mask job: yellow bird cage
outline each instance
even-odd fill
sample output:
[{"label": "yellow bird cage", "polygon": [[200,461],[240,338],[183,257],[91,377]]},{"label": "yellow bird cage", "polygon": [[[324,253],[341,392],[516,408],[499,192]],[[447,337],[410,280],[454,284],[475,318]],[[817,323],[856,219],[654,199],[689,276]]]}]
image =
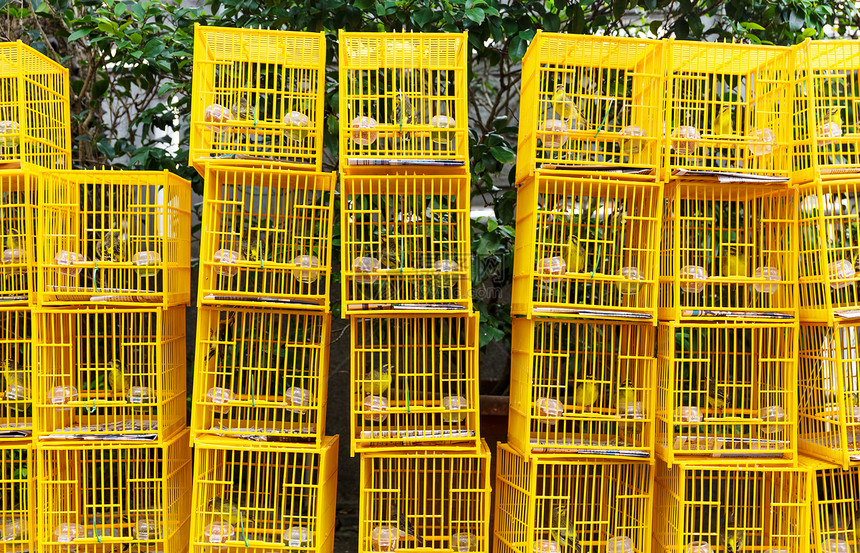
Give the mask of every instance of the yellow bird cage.
[{"label": "yellow bird cage", "polygon": [[69,86],[69,70],[18,40],[17,42],[0,43],[0,165],[4,168],[26,168],[71,169],[71,142]]},{"label": "yellow bird cage", "polygon": [[243,160],[252,164],[320,171],[322,162],[326,52],[326,41],[324,32],[314,33],[211,27],[195,24],[190,139],[190,162],[203,176],[205,161],[215,159]]},{"label": "yellow bird cage", "polygon": [[799,406],[799,447],[802,452],[846,467],[850,464],[860,462],[860,320],[831,326],[821,323],[802,323],[800,329],[798,396]]},{"label": "yellow bird cage", "polygon": [[28,441],[21,442],[5,442],[0,445],[0,552],[9,553],[35,551],[37,526],[35,519],[36,511],[36,478],[32,444]]},{"label": "yellow bird cage", "polygon": [[792,118],[794,149],[794,162],[792,180],[799,183],[810,182],[829,175],[851,173],[860,173],[860,108],[860,83],[856,77],[860,67],[860,40],[831,40],[807,41],[795,47],[796,63],[796,80]]},{"label": "yellow bird cage", "polygon": [[812,499],[812,477],[805,468],[747,467],[728,466],[719,467],[682,463],[670,469],[664,463],[658,463],[656,472],[654,510],[654,553],[736,553],[742,550],[769,553],[810,553],[810,506]]},{"label": "yellow bird cage", "polygon": [[36,190],[38,174],[30,171],[14,170],[0,170],[0,301],[6,306],[18,304],[27,304],[35,290],[35,283],[33,279],[36,251]]},{"label": "yellow bird cage", "polygon": [[297,311],[202,307],[198,313],[197,348],[192,407],[192,438],[205,435],[231,436],[264,441],[296,439],[310,440],[306,447],[319,447],[324,436],[327,395],[330,334],[330,314]]},{"label": "yellow bird cage", "polygon": [[235,552],[264,553],[287,552],[331,553],[333,549],[337,482],[338,436],[326,437],[318,450],[297,450],[284,444],[258,443],[227,438],[204,438],[195,442],[195,466],[190,549],[192,553],[215,552]]},{"label": "yellow bird cage", "polygon": [[535,456],[528,460],[508,444],[499,444],[497,449],[494,524],[495,553],[650,553],[652,521],[654,469],[649,463],[617,460],[585,461],[553,456]]},{"label": "yellow bird cage", "polygon": [[832,324],[860,317],[860,218],[860,180],[836,176],[799,186],[799,218],[800,234],[799,259],[800,316],[803,321],[827,322]]},{"label": "yellow bird cage", "polygon": [[797,190],[781,185],[765,185],[748,183],[719,185],[714,181],[702,179],[673,179],[666,185],[660,253],[660,283],[658,315],[661,320],[742,319],[763,322],[796,320],[798,315],[798,284]]},{"label": "yellow bird cage", "polygon": [[653,388],[655,373],[654,351],[655,327],[646,323],[623,323],[602,321],[516,318],[513,323],[510,416],[507,441],[528,458],[533,454],[606,456],[639,459],[654,458],[654,400]]},{"label": "yellow bird cage", "polygon": [[470,184],[468,175],[386,174],[386,175],[344,176],[341,183],[341,252],[342,312],[345,316],[371,311],[388,313],[423,312],[429,310],[471,310]]},{"label": "yellow bird cage", "polygon": [[3,378],[0,396],[0,440],[29,438],[33,430],[33,380],[32,353],[33,333],[31,311],[23,307],[8,307],[0,310],[0,370]]},{"label": "yellow bird cage", "polygon": [[657,352],[656,448],[658,455],[670,465],[693,458],[704,458],[707,464],[720,465],[748,462],[759,464],[795,464],[797,456],[797,367],[798,323],[776,325],[707,323],[662,323],[658,325]]},{"label": "yellow bird cage", "polygon": [[203,204],[199,296],[202,304],[275,305],[280,307],[328,310],[331,276],[333,199],[336,177],[334,173],[283,171],[240,166],[206,164]]},{"label": "yellow bird cage", "polygon": [[36,411],[34,435],[38,440],[121,439],[161,442],[186,425],[186,324],[184,307],[133,309],[88,307],[73,309],[42,309],[34,311],[34,403]]},{"label": "yellow bird cage", "polygon": [[37,236],[39,247],[36,304],[42,306],[79,305],[83,303],[130,306],[145,304],[158,304],[164,307],[188,303],[190,299],[191,183],[168,172],[100,171],[45,172],[40,179]]},{"label": "yellow bird cage", "polygon": [[659,166],[663,128],[661,115],[664,54],[664,42],[629,38],[546,33],[538,30],[523,59],[516,182],[524,182],[536,169],[565,168],[601,169],[634,168],[643,173],[655,174]]},{"label": "yellow bird cage", "polygon": [[800,466],[809,470],[810,476],[813,480],[812,487],[810,532],[813,539],[810,547],[811,553],[848,553],[856,550],[860,542],[860,529],[857,525],[858,521],[860,501],[860,466],[854,466],[847,469],[809,457],[801,456]]},{"label": "yellow bird cage", "polygon": [[339,120],[340,168],[349,172],[353,167],[415,165],[448,166],[468,168],[469,157],[467,61],[469,46],[467,33],[349,33],[341,30],[339,34]]},{"label": "yellow bird cage", "polygon": [[358,546],[359,553],[425,550],[429,549],[459,552],[489,553],[490,481],[490,451],[483,441],[479,452],[455,449],[421,450],[397,453],[368,453],[361,456],[360,516]]},{"label": "yellow bird cage", "polygon": [[465,315],[421,315],[362,317],[351,317],[351,332],[352,452],[410,450],[417,446],[442,448],[456,445],[476,451],[480,446],[480,431],[478,342],[479,314]]},{"label": "yellow bird cage", "polygon": [[792,168],[792,101],[794,97],[794,54],[788,47],[712,42],[694,42],[669,39],[667,45],[665,95],[665,134],[662,166],[670,175],[679,171],[737,173],[746,178],[771,177],[788,181]]},{"label": "yellow bird cage", "polygon": [[536,316],[573,315],[603,319],[648,319],[656,322],[659,222],[662,200],[662,186],[652,177],[586,173],[561,173],[541,170],[518,189],[517,232],[514,259],[512,313],[528,317]]},{"label": "yellow bird cage", "polygon": [[163,553],[188,551],[192,470],[188,432],[183,430],[161,445],[139,443],[122,445],[101,441],[61,445],[40,443],[36,451],[38,475],[38,508],[35,515],[40,553],[105,553],[119,551]]}]

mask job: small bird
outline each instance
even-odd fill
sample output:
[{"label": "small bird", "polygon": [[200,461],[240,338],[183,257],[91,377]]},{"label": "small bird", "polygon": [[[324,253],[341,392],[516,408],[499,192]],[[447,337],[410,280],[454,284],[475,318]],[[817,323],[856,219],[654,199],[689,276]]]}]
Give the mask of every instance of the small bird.
[{"label": "small bird", "polygon": [[583,120],[573,98],[567,94],[564,84],[559,84],[554,93],[551,99],[551,104],[554,112],[560,116],[562,120],[570,121],[570,128],[574,130],[580,129],[584,129],[585,125]]},{"label": "small bird", "polygon": [[738,247],[734,246],[728,246],[721,259],[720,267],[722,276],[735,277],[746,277],[748,274],[747,260],[745,256],[741,255]]},{"label": "small bird", "polygon": [[21,368],[15,369],[13,362],[9,360],[2,361],[2,371],[5,382],[5,387],[4,396],[7,401],[14,402],[10,406],[11,409],[20,412],[25,412],[31,399],[32,393],[28,381],[29,373]]},{"label": "small bird", "polygon": [[568,516],[568,508],[565,506],[556,506],[551,510],[550,528],[550,532],[553,538],[560,544],[564,544],[574,548],[575,553],[581,553],[582,549],[575,529]]},{"label": "small bird", "polygon": [[408,523],[404,515],[399,513],[398,518],[398,527],[399,537],[411,537],[415,540],[417,547],[423,547],[423,540],[417,533],[413,525]]},{"label": "small bird", "polygon": [[587,253],[585,249],[581,244],[579,238],[573,235],[569,239],[566,247],[565,258],[566,268],[567,272],[581,272],[586,269]]},{"label": "small bird", "polygon": [[838,126],[841,127],[843,123],[842,115],[842,108],[837,106],[831,106],[827,111],[820,119],[819,124],[821,125],[825,125],[829,123],[834,123]]},{"label": "small bird", "polygon": [[585,409],[591,406],[597,402],[599,398],[600,392],[598,385],[594,380],[585,380],[577,384],[573,393],[573,402],[575,406],[581,409]]},{"label": "small bird", "polygon": [[236,99],[231,107],[231,111],[234,115],[236,119],[245,121],[250,120],[254,120],[256,117],[256,112],[253,106],[249,106],[247,94],[243,93],[237,95]]},{"label": "small bird", "polygon": [[[417,108],[413,106],[412,100],[401,92],[397,92],[394,98],[394,107],[392,115],[392,124],[402,127],[406,125],[412,125],[420,118],[420,114]],[[399,137],[403,136],[407,140],[411,137],[408,132],[402,133],[400,129],[395,133]]]},{"label": "small bird", "polygon": [[708,382],[707,393],[707,402],[708,406],[720,411],[721,411],[725,408],[727,400],[725,387],[720,387],[715,379],[711,378]]},{"label": "small bird", "polygon": [[388,391],[391,385],[392,377],[389,365],[385,364],[380,368],[373,368],[365,374],[365,384],[368,388],[364,393],[368,395],[380,396]]},{"label": "small bird", "polygon": [[631,407],[635,408],[637,401],[637,392],[635,387],[629,380],[626,381],[619,387],[617,396],[616,409],[620,414],[625,415]]},{"label": "small bird", "polygon": [[95,254],[98,259],[108,262],[121,262],[126,261],[128,236],[127,231],[127,221],[123,219],[119,225],[114,225],[107,231],[103,235],[102,240],[95,243]]},{"label": "small bird", "polygon": [[730,106],[723,106],[714,119],[713,125],[712,134],[717,136],[724,135],[730,135],[734,134],[734,125],[732,117],[732,111]]},{"label": "small bird", "polygon": [[249,515],[242,512],[238,503],[231,500],[225,500],[220,497],[215,497],[208,503],[207,508],[210,515],[219,516],[223,520],[235,526],[248,523],[253,522],[253,518]]},{"label": "small bird", "polygon": [[387,269],[396,269],[401,267],[401,261],[400,250],[397,238],[388,234],[384,231],[380,233],[380,253],[379,258],[380,268]]},{"label": "small bird", "polygon": [[248,229],[246,232],[241,244],[241,253],[244,260],[254,262],[258,262],[262,260],[267,261],[269,252],[259,230],[255,229]]},{"label": "small bird", "polygon": [[131,388],[132,380],[131,376],[125,374],[122,362],[118,359],[114,359],[111,363],[111,366],[108,378],[108,384],[112,391],[114,400],[125,396],[129,388]]},{"label": "small bird", "polygon": [[739,553],[744,544],[745,533],[742,529],[735,527],[735,520],[733,512],[729,512],[727,516],[721,517],[721,522],[719,530],[719,536],[720,544],[724,546],[725,553]]},{"label": "small bird", "polygon": [[20,234],[18,230],[14,228],[8,228],[5,234],[5,249],[9,249],[16,250],[23,249],[23,243]]}]

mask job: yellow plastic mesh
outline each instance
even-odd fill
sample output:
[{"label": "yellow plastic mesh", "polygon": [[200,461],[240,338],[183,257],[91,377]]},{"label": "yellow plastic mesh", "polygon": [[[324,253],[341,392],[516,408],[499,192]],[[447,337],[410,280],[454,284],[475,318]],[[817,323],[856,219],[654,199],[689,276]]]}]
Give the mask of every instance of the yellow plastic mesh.
[{"label": "yellow plastic mesh", "polygon": [[657,171],[661,151],[662,125],[662,96],[664,43],[659,41],[599,36],[565,35],[539,31],[532,40],[523,62],[516,180],[521,183],[538,168],[609,167],[632,167],[649,173]]},{"label": "yellow plastic mesh", "polygon": [[343,314],[348,315],[369,311],[386,312],[434,309],[468,310],[471,306],[470,188],[468,176],[389,174],[369,176],[344,176],[341,183],[341,267]]},{"label": "yellow plastic mesh", "polygon": [[12,164],[6,167],[37,167],[51,169],[71,169],[71,155],[69,84],[68,69],[19,41],[15,42],[0,43],[0,165]]},{"label": "yellow plastic mesh", "polygon": [[32,434],[33,398],[34,383],[33,379],[32,356],[33,331],[31,313],[29,309],[8,307],[0,311],[0,371],[2,371],[2,388],[0,396],[0,438],[27,438]]},{"label": "yellow plastic mesh", "polygon": [[32,445],[28,442],[13,441],[0,444],[0,550],[4,553],[12,553],[24,551],[35,551],[37,523],[35,519],[36,511],[36,476]]},{"label": "yellow plastic mesh", "polygon": [[797,457],[797,398],[796,393],[798,324],[769,325],[704,323],[662,323],[658,325],[657,432],[657,453],[671,465],[678,456],[707,457],[707,463],[716,465],[753,460],[758,464],[777,463],[786,464]]},{"label": "yellow plastic mesh", "polygon": [[860,119],[860,83],[857,78],[860,67],[860,43],[853,41],[807,41],[795,48],[796,77],[792,121],[794,144],[794,159],[792,179],[796,182],[809,182],[825,175],[856,172],[860,169],[860,136],[857,131]]},{"label": "yellow plastic mesh", "polygon": [[282,444],[252,444],[248,442],[223,438],[219,440],[198,440],[195,445],[194,499],[191,532],[191,552],[257,553],[282,551],[328,553],[333,550],[337,477],[338,438],[327,437],[319,450],[296,450]]},{"label": "yellow plastic mesh", "polygon": [[102,309],[90,307],[71,310],[36,310],[34,319],[35,379],[34,401],[37,414],[34,435],[42,441],[50,439],[112,438],[120,434],[130,439],[162,442],[186,424],[186,374],[185,307],[138,309]]},{"label": "yellow plastic mesh", "polygon": [[214,434],[262,440],[311,439],[311,443],[318,446],[324,435],[328,376],[328,361],[330,337],[330,315],[293,311],[203,307],[198,312],[197,350],[192,409],[192,431],[195,437]]},{"label": "yellow plastic mesh", "polygon": [[324,32],[314,33],[195,26],[190,147],[190,162],[203,175],[206,160],[217,159],[246,160],[259,166],[277,164],[288,167],[320,170],[322,160],[326,50]]},{"label": "yellow plastic mesh", "polygon": [[69,171],[45,173],[40,180],[37,239],[39,245],[37,301],[39,305],[78,305],[83,302],[131,306],[145,303],[166,306],[190,302],[190,230],[191,188],[189,182],[168,172],[102,171]]},{"label": "yellow plastic mesh", "polygon": [[37,174],[27,171],[0,171],[0,300],[6,305],[27,303],[35,289],[33,274],[36,258],[36,192]]},{"label": "yellow plastic mesh", "polygon": [[624,179],[607,174],[541,172],[518,188],[517,231],[514,262],[512,313],[525,316],[574,315],[608,318],[656,319],[657,295],[657,255],[662,187],[653,177],[631,177]]},{"label": "yellow plastic mesh", "polygon": [[494,531],[495,552],[500,553],[571,552],[593,553],[624,552],[649,553],[651,548],[652,506],[654,470],[647,462],[628,462],[608,460],[598,463],[551,457],[534,456],[528,461],[509,445],[500,444],[497,450]]},{"label": "yellow plastic mesh", "polygon": [[37,448],[39,501],[36,525],[40,550],[49,553],[76,551],[80,553],[106,553],[111,551],[172,552],[181,553],[188,550],[192,468],[188,433],[184,430],[162,445],[139,444],[123,445],[100,442],[77,443],[63,446],[42,444]]},{"label": "yellow plastic mesh", "polygon": [[659,318],[667,320],[681,320],[727,318],[735,320],[740,318],[766,320],[796,319],[798,311],[797,270],[797,191],[781,185],[721,185],[705,180],[674,179],[666,185],[660,254]]},{"label": "yellow plastic mesh", "polygon": [[479,416],[478,334],[479,315],[465,315],[353,317],[351,321],[352,452],[361,451],[404,449],[433,444],[438,448],[459,443],[473,451],[480,447]]},{"label": "yellow plastic mesh", "polygon": [[534,453],[609,455],[631,458],[654,458],[654,396],[651,390],[654,377],[654,325],[644,324],[548,319],[518,319],[513,321],[510,418],[507,438],[512,446],[529,456]]},{"label": "yellow plastic mesh", "polygon": [[361,489],[358,551],[362,553],[385,551],[410,551],[425,548],[466,552],[489,553],[490,481],[490,452],[483,441],[479,453],[453,449],[429,451],[425,450],[382,455],[364,454],[361,458]]},{"label": "yellow plastic mesh", "polygon": [[791,103],[793,99],[794,67],[792,49],[785,47],[709,42],[693,42],[670,39],[667,45],[668,51],[666,72],[664,156],[663,165],[669,173],[677,169],[768,175],[788,179],[791,169],[792,143]]},{"label": "yellow plastic mesh", "polygon": [[799,442],[801,451],[846,466],[853,461],[860,461],[860,338],[858,334],[859,321],[831,326],[819,323],[805,323],[801,325],[800,336],[798,393],[799,401]]},{"label": "yellow plastic mesh", "polygon": [[811,524],[810,529],[813,540],[810,548],[814,553],[841,552],[845,553],[855,548],[860,538],[860,530],[857,526],[857,507],[860,503],[860,467],[856,466],[846,470],[836,466],[809,458],[801,457],[801,467],[808,468],[813,479],[813,492],[811,504]]},{"label": "yellow plastic mesh", "polygon": [[467,34],[395,33],[352,33],[341,31],[339,35],[340,107],[340,168],[361,165],[399,165],[419,162],[444,165],[468,166],[467,56],[469,47]]},{"label": "yellow plastic mesh", "polygon": [[290,172],[230,165],[208,165],[205,172],[206,178],[203,206],[203,222],[200,255],[201,272],[199,293],[203,303],[225,303],[248,306],[266,304],[295,308],[328,309],[331,278],[331,251],[332,241],[334,173]]},{"label": "yellow plastic mesh", "polygon": [[750,550],[774,553],[781,552],[810,553],[810,504],[812,499],[811,478],[806,469],[753,467],[703,467],[681,464],[670,469],[664,464],[658,462],[655,485],[654,553],[681,553]]},{"label": "yellow plastic mesh", "polygon": [[860,309],[860,228],[858,222],[860,183],[856,179],[833,177],[826,180],[819,180],[799,187],[799,204],[800,248],[799,254],[800,302],[800,317],[806,321],[834,322],[857,317]]}]

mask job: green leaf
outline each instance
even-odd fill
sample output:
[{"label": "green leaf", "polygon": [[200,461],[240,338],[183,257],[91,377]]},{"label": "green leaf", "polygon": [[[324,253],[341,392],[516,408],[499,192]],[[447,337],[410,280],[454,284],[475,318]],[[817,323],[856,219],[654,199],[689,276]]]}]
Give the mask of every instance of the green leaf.
[{"label": "green leaf", "polygon": [[547,13],[543,18],[543,26],[546,31],[553,32],[558,32],[560,28],[561,23],[560,19],[558,15],[554,13]]},{"label": "green leaf", "polygon": [[143,56],[149,59],[156,57],[159,54],[165,49],[165,45],[161,40],[157,38],[152,38],[146,45],[143,50]]},{"label": "green leaf", "polygon": [[754,22],[745,22],[740,24],[742,27],[748,30],[752,30],[763,31],[765,30],[765,28],[759,24]]},{"label": "green leaf", "polygon": [[802,33],[801,36],[803,39],[815,36],[819,33],[818,32],[815,28],[805,28]]},{"label": "green leaf", "polygon": [[516,156],[514,152],[505,146],[490,147],[490,151],[492,155],[498,162],[503,164],[514,163],[516,159]]},{"label": "green leaf", "polygon": [[624,15],[626,11],[627,7],[627,0],[615,0],[612,7],[613,15],[615,19],[620,20]]},{"label": "green leaf", "polygon": [[73,32],[69,35],[68,42],[73,42],[79,39],[88,35],[92,31],[89,29],[80,29]]},{"label": "green leaf", "polygon": [[792,31],[797,31],[801,29],[804,24],[804,20],[802,16],[796,12],[792,10],[790,13],[788,22],[789,26]]},{"label": "green leaf", "polygon": [[126,5],[122,3],[118,3],[114,8],[114,16],[119,17],[127,11],[127,9]]},{"label": "green leaf", "polygon": [[518,36],[514,36],[510,41],[508,47],[508,55],[513,62],[521,61],[527,50],[527,43],[523,39]]},{"label": "green leaf", "polygon": [[464,11],[467,18],[479,24],[482,23],[485,17],[485,13],[482,9],[478,8],[471,8]]},{"label": "green leaf", "polygon": [[419,28],[423,28],[434,19],[434,11],[427,7],[423,7],[414,13],[412,17],[414,22]]}]

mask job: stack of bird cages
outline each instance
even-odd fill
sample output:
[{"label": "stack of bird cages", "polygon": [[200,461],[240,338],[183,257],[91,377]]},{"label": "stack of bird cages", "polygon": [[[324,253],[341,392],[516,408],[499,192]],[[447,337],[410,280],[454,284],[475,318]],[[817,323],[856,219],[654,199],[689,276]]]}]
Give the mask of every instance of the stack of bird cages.
[{"label": "stack of bird cages", "polygon": [[337,439],[325,435],[330,337],[330,298],[336,174],[322,172],[326,45],[325,34],[195,26],[190,162],[204,178],[195,372],[191,402],[191,439],[196,449],[193,488],[194,500],[190,549],[195,552],[244,550],[265,553],[279,550],[332,551]]},{"label": "stack of bird cages", "polygon": [[860,466],[846,468],[809,457],[802,456],[800,465],[809,470],[812,481],[811,514],[810,534],[813,538],[810,547],[811,553],[845,553],[856,550],[860,535],[860,529],[857,524],[860,501]]},{"label": "stack of bird cages", "polygon": [[257,443],[229,438],[208,436],[195,441],[195,469],[190,546],[191,552],[209,552],[224,551],[329,553],[333,550],[337,488],[338,436],[324,438],[318,449],[296,449],[283,444]]},{"label": "stack of bird cages", "polygon": [[479,449],[470,451],[456,450],[435,451],[429,450],[394,453],[368,453],[362,455],[360,476],[361,482],[359,536],[358,551],[362,553],[435,549],[464,553],[468,552],[489,553],[490,478],[489,474],[490,452],[485,442],[481,442]]},{"label": "stack of bird cages", "polygon": [[792,101],[794,97],[794,52],[788,47],[725,43],[679,41],[670,38],[666,47],[663,152],[662,166],[666,176],[715,173],[742,179],[752,179],[776,182],[788,180],[792,169]]},{"label": "stack of bird cages", "polygon": [[567,552],[648,553],[651,547],[651,524],[654,478],[654,467],[646,463],[632,463],[620,460],[590,461],[535,455],[527,459],[509,445],[500,445],[497,451],[496,474],[495,534],[494,539],[496,553]]},{"label": "stack of bird cages", "polygon": [[731,466],[717,467],[682,463],[670,468],[662,464],[657,467],[655,483],[654,520],[660,523],[655,524],[654,539],[655,553],[701,552],[753,550],[774,553],[782,552],[809,553],[811,540],[810,505],[813,495],[813,480],[806,468],[746,467]]},{"label": "stack of bird cages", "polygon": [[6,382],[17,381],[5,394],[24,415],[31,410],[39,475],[38,540],[43,551],[102,551],[119,548],[141,551],[182,551],[187,546],[188,508],[181,500],[190,479],[190,451],[186,426],[186,382],[185,305],[189,302],[191,198],[190,182],[169,173],[97,170],[42,172],[37,181],[35,292],[32,296],[32,355],[33,370],[29,379],[17,377],[11,368]]},{"label": "stack of bird cages", "polygon": [[579,552],[646,553],[650,550],[651,487],[655,454],[654,351],[658,285],[657,258],[663,191],[659,178],[665,44],[659,41],[537,32],[524,57],[516,177],[518,203],[513,271],[511,385],[507,444],[499,445],[495,540],[497,551],[529,553]]},{"label": "stack of bird cages", "polygon": [[183,552],[188,550],[191,503],[191,453],[186,430],[159,444],[141,443],[119,445],[107,442],[66,445],[54,444],[38,446],[37,455],[39,506],[35,525],[40,551],[60,553],[72,551],[93,553],[111,551]]},{"label": "stack of bird cages", "polygon": [[229,160],[239,166],[277,166],[287,169],[320,170],[322,161],[326,49],[324,32],[312,33],[209,27],[195,25],[194,42],[190,154],[190,162],[203,176],[207,162],[214,160]]},{"label": "stack of bird cages", "polygon": [[489,453],[480,436],[478,348],[479,318],[472,306],[470,188],[467,85],[469,40],[466,33],[353,33],[339,32],[340,120],[342,314],[349,318],[351,334],[351,454],[361,453],[361,503],[358,550],[367,552],[430,548],[488,552]]}]

